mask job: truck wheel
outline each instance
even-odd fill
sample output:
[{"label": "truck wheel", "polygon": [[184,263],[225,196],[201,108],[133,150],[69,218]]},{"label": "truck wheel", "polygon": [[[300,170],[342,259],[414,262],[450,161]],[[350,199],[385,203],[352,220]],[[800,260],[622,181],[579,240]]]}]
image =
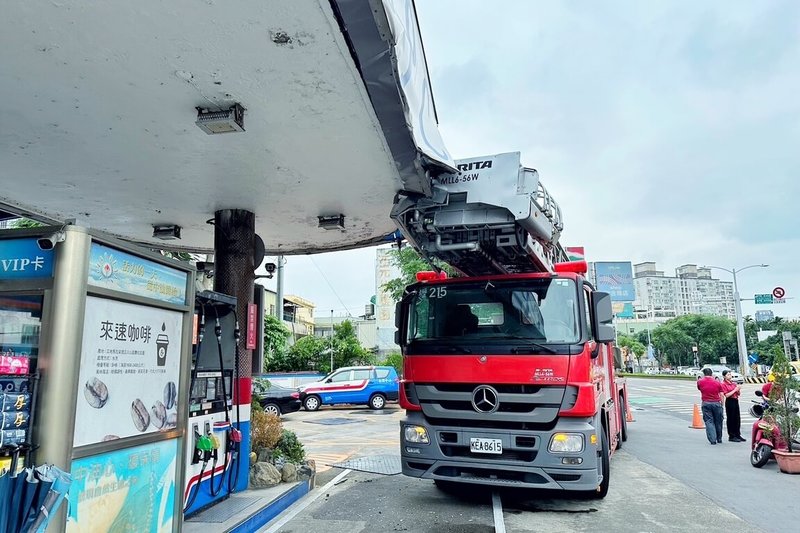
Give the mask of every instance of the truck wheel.
[{"label": "truck wheel", "polygon": [[760,468],[767,464],[772,454],[772,449],[769,445],[763,444],[758,444],[754,450],[752,450],[750,459],[751,465],[757,468]]},{"label": "truck wheel", "polygon": [[376,410],[379,410],[384,408],[386,404],[386,398],[381,394],[375,394],[369,398],[369,407]]},{"label": "truck wheel", "polygon": [[303,405],[307,411],[315,411],[319,409],[321,405],[320,399],[315,395],[310,395],[305,398]]},{"label": "truck wheel", "polygon": [[627,408],[624,397],[621,397],[620,401],[622,405],[621,414],[620,439],[620,443],[617,448],[622,448],[621,442],[627,441]]},{"label": "truck wheel", "polygon": [[600,433],[601,447],[601,456],[599,457],[598,470],[598,474],[602,475],[602,480],[597,489],[588,493],[588,496],[593,499],[603,499],[607,495],[610,483],[610,462],[608,438],[604,428]]}]

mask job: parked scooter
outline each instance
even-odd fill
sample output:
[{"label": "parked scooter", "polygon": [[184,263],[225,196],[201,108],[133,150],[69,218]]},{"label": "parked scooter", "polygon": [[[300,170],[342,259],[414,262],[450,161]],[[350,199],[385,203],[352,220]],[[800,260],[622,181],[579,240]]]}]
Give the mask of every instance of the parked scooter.
[{"label": "parked scooter", "polygon": [[[772,457],[772,450],[788,450],[787,443],[774,419],[769,412],[769,403],[767,399],[772,383],[768,383],[760,390],[756,390],[755,394],[761,398],[760,400],[752,400],[753,404],[749,409],[750,415],[758,419],[752,424],[750,464],[757,468],[763,467]],[[793,439],[793,446],[800,443]]]}]

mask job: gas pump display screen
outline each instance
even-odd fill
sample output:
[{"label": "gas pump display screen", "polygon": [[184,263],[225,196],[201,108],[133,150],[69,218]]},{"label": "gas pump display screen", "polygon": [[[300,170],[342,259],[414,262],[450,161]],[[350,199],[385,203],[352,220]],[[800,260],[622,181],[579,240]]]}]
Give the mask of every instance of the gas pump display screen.
[{"label": "gas pump display screen", "polygon": [[[235,362],[235,330],[236,318],[234,310],[229,306],[206,306],[205,321],[205,331],[199,354],[195,353],[194,359],[197,371],[220,371],[220,363],[219,348],[221,343],[224,370],[233,370]],[[222,332],[219,344],[215,333],[216,319],[218,315]],[[194,346],[195,352],[198,346]]]}]

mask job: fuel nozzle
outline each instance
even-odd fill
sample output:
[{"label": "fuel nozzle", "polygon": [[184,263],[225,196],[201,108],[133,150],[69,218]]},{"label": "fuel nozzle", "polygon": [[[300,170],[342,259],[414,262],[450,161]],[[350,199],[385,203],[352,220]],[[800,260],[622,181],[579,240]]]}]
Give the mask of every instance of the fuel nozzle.
[{"label": "fuel nozzle", "polygon": [[238,319],[237,319],[235,323],[235,327],[234,334],[236,343],[238,344],[240,340],[241,336],[241,334]]},{"label": "fuel nozzle", "polygon": [[211,440],[208,435],[200,435],[197,440],[196,445],[196,449],[202,454],[202,458],[203,462],[207,462],[211,458],[212,454],[213,445]]},{"label": "fuel nozzle", "polygon": [[240,444],[242,440],[242,433],[237,429],[232,427],[229,431],[228,436],[229,444],[229,448],[232,452],[236,452],[239,450]]},{"label": "fuel nozzle", "polygon": [[213,461],[217,461],[218,457],[218,451],[221,445],[220,441],[215,434],[211,433],[208,436],[211,443],[211,456]]},{"label": "fuel nozzle", "polygon": [[219,316],[217,316],[215,320],[215,334],[219,342],[221,342],[222,336],[222,330],[219,318]]}]

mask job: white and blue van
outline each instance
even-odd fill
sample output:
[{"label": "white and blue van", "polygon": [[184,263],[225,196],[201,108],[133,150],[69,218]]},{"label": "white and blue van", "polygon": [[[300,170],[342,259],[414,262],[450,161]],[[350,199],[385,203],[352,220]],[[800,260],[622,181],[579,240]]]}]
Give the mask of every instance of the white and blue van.
[{"label": "white and blue van", "polygon": [[348,404],[362,404],[367,405],[373,409],[383,409],[387,401],[397,401],[399,393],[399,380],[396,370],[389,366],[360,366],[356,367],[346,367],[335,370],[317,382],[304,385],[300,389],[300,398],[305,409],[309,411],[315,411],[323,405]]}]

